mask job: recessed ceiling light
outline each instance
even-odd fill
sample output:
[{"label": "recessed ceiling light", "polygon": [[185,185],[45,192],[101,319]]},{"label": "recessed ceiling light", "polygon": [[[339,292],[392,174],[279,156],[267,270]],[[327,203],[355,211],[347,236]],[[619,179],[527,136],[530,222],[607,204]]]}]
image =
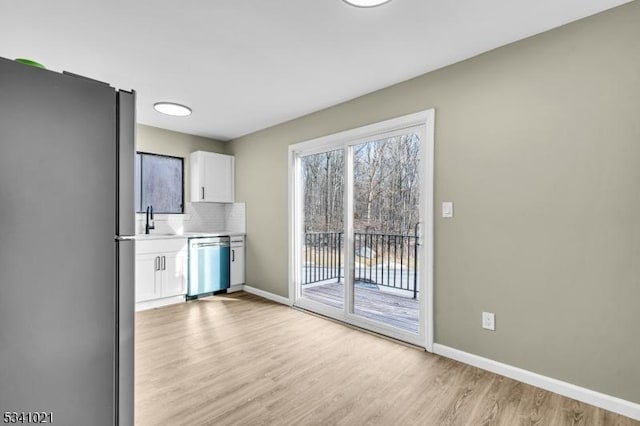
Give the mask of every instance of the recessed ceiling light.
[{"label": "recessed ceiling light", "polygon": [[366,8],[379,6],[384,4],[390,1],[391,0],[342,0],[351,6]]},{"label": "recessed ceiling light", "polygon": [[192,110],[188,107],[180,104],[169,102],[159,102],[154,104],[154,109],[159,112],[165,114],[175,116],[187,116],[191,114]]}]

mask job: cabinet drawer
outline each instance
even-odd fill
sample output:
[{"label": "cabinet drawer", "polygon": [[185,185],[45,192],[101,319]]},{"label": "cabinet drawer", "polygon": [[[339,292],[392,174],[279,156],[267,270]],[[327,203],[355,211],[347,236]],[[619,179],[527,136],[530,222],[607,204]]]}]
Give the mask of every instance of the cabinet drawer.
[{"label": "cabinet drawer", "polygon": [[186,250],[187,244],[187,238],[174,238],[172,239],[139,240],[136,241],[136,254],[162,253],[175,252]]},{"label": "cabinet drawer", "polygon": [[244,236],[233,236],[231,237],[230,238],[230,246],[235,247],[242,247],[244,244]]}]

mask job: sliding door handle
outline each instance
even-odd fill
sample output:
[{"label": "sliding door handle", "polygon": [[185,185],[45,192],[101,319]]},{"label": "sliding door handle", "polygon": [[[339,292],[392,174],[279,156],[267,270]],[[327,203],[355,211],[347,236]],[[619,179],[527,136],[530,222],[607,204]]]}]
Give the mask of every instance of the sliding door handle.
[{"label": "sliding door handle", "polygon": [[231,251],[232,255],[232,262],[235,262],[235,250],[232,249]]}]

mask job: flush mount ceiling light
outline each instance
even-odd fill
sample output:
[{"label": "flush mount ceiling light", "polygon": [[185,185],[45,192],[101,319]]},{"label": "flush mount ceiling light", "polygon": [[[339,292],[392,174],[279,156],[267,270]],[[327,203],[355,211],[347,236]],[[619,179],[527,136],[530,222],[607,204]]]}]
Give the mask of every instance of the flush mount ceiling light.
[{"label": "flush mount ceiling light", "polygon": [[154,104],[154,109],[159,112],[165,114],[175,116],[187,116],[191,114],[192,110],[188,107],[180,104],[169,102],[159,102]]},{"label": "flush mount ceiling light", "polygon": [[358,7],[367,8],[379,6],[389,2],[391,0],[342,0],[346,3],[353,6]]}]

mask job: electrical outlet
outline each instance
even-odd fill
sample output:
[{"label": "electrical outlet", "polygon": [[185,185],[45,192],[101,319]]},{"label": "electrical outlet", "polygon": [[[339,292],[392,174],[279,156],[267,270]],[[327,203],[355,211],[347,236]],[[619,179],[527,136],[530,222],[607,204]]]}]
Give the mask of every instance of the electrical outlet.
[{"label": "electrical outlet", "polygon": [[487,312],[483,312],[482,315],[482,328],[489,330],[495,331],[495,314],[493,313]]}]

